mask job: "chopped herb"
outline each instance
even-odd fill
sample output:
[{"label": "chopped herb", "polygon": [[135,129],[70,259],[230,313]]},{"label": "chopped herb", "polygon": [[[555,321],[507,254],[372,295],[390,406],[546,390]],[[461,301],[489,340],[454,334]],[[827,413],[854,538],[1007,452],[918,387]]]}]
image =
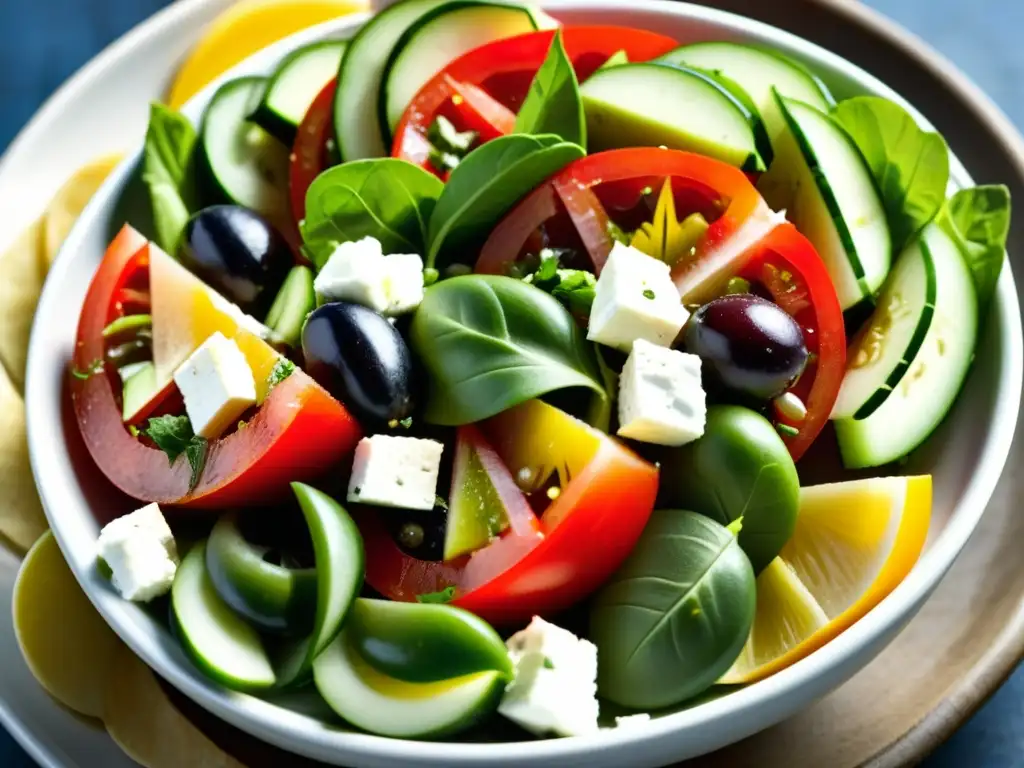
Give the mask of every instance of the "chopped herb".
[{"label": "chopped herb", "polygon": [[632,239],[632,235],[624,230],[612,221],[609,220],[607,226],[607,232],[613,242],[618,242],[624,245],[629,245]]},{"label": "chopped herb", "polygon": [[194,435],[192,427],[187,416],[166,415],[149,419],[147,428],[142,432],[148,437],[168,456],[169,464],[173,465],[179,456],[184,453],[192,469],[189,492],[195,488],[201,476],[208,454],[208,440]]},{"label": "chopped herb", "polygon": [[267,384],[271,390],[292,375],[296,368],[293,362],[286,358],[282,357],[276,363],[267,378]]},{"label": "chopped herb", "polygon": [[479,135],[474,131],[459,132],[450,121],[443,116],[438,116],[428,130],[427,138],[431,145],[428,155],[430,162],[437,170],[446,171],[453,171],[469,151]]},{"label": "chopped herb", "polygon": [[455,597],[455,586],[450,586],[438,592],[421,594],[416,596],[417,602],[431,604],[445,604],[450,602]]},{"label": "chopped herb", "polygon": [[439,279],[440,275],[437,269],[430,267],[424,269],[423,278],[424,276],[424,286],[428,287],[436,283]]},{"label": "chopped herb", "polygon": [[412,426],[413,422],[412,417],[407,417],[397,422],[404,428],[409,430]]},{"label": "chopped herb", "polygon": [[357,486],[353,489],[353,494],[357,496],[361,494],[361,487]]},{"label": "chopped herb", "polygon": [[556,668],[553,662],[549,657],[545,656],[543,662],[543,668],[552,670]]},{"label": "chopped herb", "polygon": [[247,424],[246,420],[240,420],[237,425],[236,430],[240,431],[246,428]]},{"label": "chopped herb", "polygon": [[650,289],[645,289],[643,292],[643,296],[648,299],[652,300],[656,298],[656,295],[654,291]]},{"label": "chopped herb", "polygon": [[130,434],[133,438],[137,438],[140,433],[139,429],[133,425],[129,425],[128,430]]},{"label": "chopped herb", "polygon": [[651,186],[645,186],[642,191],[643,196],[648,196],[652,194],[653,190]]},{"label": "chopped herb", "polygon": [[535,283],[542,281],[548,281],[556,278],[559,265],[559,254],[549,249],[545,249],[541,251],[541,261],[540,266],[534,274],[533,279]]},{"label": "chopped herb", "polygon": [[189,492],[193,491],[199,483],[207,458],[209,445],[206,439],[197,436],[192,438],[186,448],[185,453],[192,471],[190,477]]},{"label": "chopped herb", "polygon": [[97,358],[89,363],[83,371],[73,366],[70,374],[77,379],[82,380],[88,380],[91,376],[104,372],[104,360]]},{"label": "chopped herb", "polygon": [[782,435],[788,437],[795,437],[799,434],[799,430],[789,425],[781,423],[775,425],[778,432]]},{"label": "chopped herb", "polygon": [[558,270],[559,283],[551,289],[551,294],[565,305],[574,316],[581,317],[589,316],[596,292],[596,279],[592,273],[581,270]]},{"label": "chopped herb", "polygon": [[744,294],[750,293],[751,285],[749,281],[743,278],[737,277],[731,277],[726,285],[725,295]]},{"label": "chopped herb", "polygon": [[448,503],[444,498],[439,495],[435,495],[435,507],[439,507],[445,510],[448,510]]}]

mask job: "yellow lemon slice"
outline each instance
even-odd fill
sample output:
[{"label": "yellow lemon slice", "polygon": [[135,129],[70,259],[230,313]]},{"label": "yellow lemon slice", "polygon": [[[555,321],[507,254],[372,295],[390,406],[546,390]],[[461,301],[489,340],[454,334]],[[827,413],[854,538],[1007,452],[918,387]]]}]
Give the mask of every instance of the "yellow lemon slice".
[{"label": "yellow lemon slice", "polygon": [[114,664],[121,642],[100,616],[83,592],[65,562],[52,533],[47,532],[30,550],[18,573],[13,596],[13,615],[16,637],[29,668],[44,688],[60,702],[76,712],[93,717],[103,717],[104,691],[112,681],[117,684]]},{"label": "yellow lemon slice", "polygon": [[21,551],[28,550],[47,529],[48,525],[40,503],[31,470],[27,440],[25,408],[23,401],[4,370],[0,366],[0,533],[8,542]]},{"label": "yellow lemon slice", "polygon": [[84,166],[69,178],[53,198],[45,214],[44,242],[45,252],[45,267],[48,269],[81,213],[101,185],[122,159],[120,154],[102,157]]},{"label": "yellow lemon slice", "polygon": [[100,690],[105,692],[103,719],[112,738],[131,759],[148,768],[244,768],[240,762],[226,753],[206,736],[174,706],[148,667],[123,645],[116,656],[116,675]]},{"label": "yellow lemon slice", "polygon": [[171,87],[168,99],[170,108],[178,109],[208,83],[251,55],[277,41],[300,30],[347,14],[368,10],[367,0],[242,0],[215,19],[184,63]]},{"label": "yellow lemon slice", "polygon": [[932,488],[930,476],[867,479],[803,488],[795,532],[778,557],[757,578],[757,609],[750,637],[735,664],[719,682],[724,684],[747,683],[762,679],[800,660],[844,631],[888,595],[910,571],[923,549],[930,521]]}]

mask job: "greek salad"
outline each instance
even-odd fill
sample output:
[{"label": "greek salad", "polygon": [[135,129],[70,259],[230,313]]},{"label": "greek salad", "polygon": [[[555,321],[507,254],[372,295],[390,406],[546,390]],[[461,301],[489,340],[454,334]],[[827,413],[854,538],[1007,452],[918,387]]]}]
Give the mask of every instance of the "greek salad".
[{"label": "greek salad", "polygon": [[[680,43],[655,31],[611,26],[564,26],[536,8],[511,2],[403,0],[374,17],[350,40],[326,40],[297,49],[268,77],[240,77],[218,87],[197,126],[167,107],[153,105],[142,163],[153,211],[152,240],[127,224],[110,245],[84,299],[70,374],[70,394],[82,438],[103,476],[142,507],[102,527],[97,560],[121,595],[169,618],[172,632],[197,668],[227,688],[257,694],[307,687],[353,727],[399,738],[442,738],[498,716],[535,735],[573,736],[635,725],[721,685],[752,683],[799,661],[863,616],[904,578],[924,546],[931,512],[931,478],[900,471],[952,408],[968,372],[1004,258],[1010,198],[1002,185],[950,191],[948,147],[896,103],[870,95],[836,101],[816,74],[778,51],[727,41]],[[849,472],[841,481],[815,484],[803,458],[835,457]]]}]

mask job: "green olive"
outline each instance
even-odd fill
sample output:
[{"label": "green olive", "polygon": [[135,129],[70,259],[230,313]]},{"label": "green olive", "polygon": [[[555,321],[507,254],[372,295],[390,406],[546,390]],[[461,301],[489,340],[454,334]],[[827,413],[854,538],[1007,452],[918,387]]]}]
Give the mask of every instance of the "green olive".
[{"label": "green olive", "polygon": [[756,574],[760,573],[778,554],[793,533],[799,506],[799,480],[794,463],[782,439],[769,421],[754,411],[739,406],[719,405],[708,408],[706,431],[700,439],[683,447],[665,450],[659,457],[661,461],[659,505],[694,510],[726,526],[742,516],[739,544],[749,558]]},{"label": "green olive", "polygon": [[346,623],[346,635],[354,648],[365,661],[382,673],[406,682],[423,683],[446,680],[490,670],[500,672],[507,680],[511,680],[513,669],[505,645],[492,627],[483,620],[464,610],[444,604],[409,603],[370,599],[359,599],[354,603]]}]

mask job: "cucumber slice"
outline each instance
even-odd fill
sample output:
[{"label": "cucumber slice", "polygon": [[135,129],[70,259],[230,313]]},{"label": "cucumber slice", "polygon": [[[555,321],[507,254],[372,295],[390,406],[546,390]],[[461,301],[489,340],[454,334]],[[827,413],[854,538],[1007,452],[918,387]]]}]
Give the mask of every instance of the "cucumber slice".
[{"label": "cucumber slice", "polygon": [[633,63],[598,70],[580,86],[587,120],[587,132],[590,152],[633,146],[663,146],[691,151],[717,158],[748,171],[764,170],[764,165],[757,149],[750,113],[722,87],[707,75],[685,68],[649,63]]},{"label": "cucumber slice", "polygon": [[376,105],[388,62],[396,44],[409,27],[425,14],[449,2],[449,0],[405,0],[389,6],[371,18],[347,46],[338,73],[338,86],[333,107],[335,144],[343,161],[389,156],[391,148],[385,144],[385,137],[390,133],[382,126]]},{"label": "cucumber slice", "polygon": [[421,88],[447,64],[468,51],[493,41],[555,26],[555,22],[539,11],[525,7],[467,0],[447,3],[420,17],[406,30],[395,46],[388,61],[379,96],[380,118],[386,144],[390,144],[390,137],[405,110]]},{"label": "cucumber slice", "polygon": [[268,689],[275,684],[276,678],[270,659],[257,631],[220,598],[206,569],[206,544],[202,543],[192,548],[179,567],[172,588],[171,601],[182,644],[195,663],[205,674],[229,688],[244,691],[256,691]]},{"label": "cucumber slice", "polygon": [[125,423],[131,422],[143,407],[147,405],[160,388],[157,382],[156,369],[154,363],[150,362],[140,363],[138,368],[124,379],[122,395],[122,416]]},{"label": "cucumber slice", "polygon": [[848,349],[848,366],[831,418],[835,420],[851,418],[863,419],[871,415],[885,400],[906,372],[921,346],[932,322],[936,297],[936,272],[930,249],[920,240],[915,240],[898,259],[878,300],[876,311]]},{"label": "cucumber slice", "polygon": [[267,548],[254,545],[245,540],[238,526],[238,512],[232,512],[219,518],[211,531],[206,548],[206,564],[211,580],[221,599],[240,615],[260,629],[277,633],[307,633],[311,630],[316,609],[317,577],[315,568],[295,569],[270,563],[264,559]]},{"label": "cucumber slice", "polygon": [[788,127],[777,143],[775,160],[758,185],[768,204],[777,210],[785,209],[789,218],[817,249],[830,274],[842,308],[847,309],[872,296],[880,287],[889,271],[892,256],[891,239],[883,204],[870,171],[859,150],[842,127],[829,116],[806,104],[782,97],[776,92],[775,99]]},{"label": "cucumber slice", "polygon": [[210,188],[208,196],[255,210],[280,225],[289,220],[287,195],[289,150],[264,130],[248,120],[253,104],[262,96],[267,84],[266,78],[246,77],[227,82],[217,91],[207,107],[200,131],[201,165],[206,171]]},{"label": "cucumber slice", "polygon": [[[888,392],[868,417],[839,419],[834,423],[843,462],[849,469],[879,466],[900,458],[919,446],[943,420],[957,397],[970,366],[978,333],[977,299],[970,271],[956,241],[939,225],[933,223],[926,227],[919,239],[920,250],[934,267],[935,294],[933,316],[910,362],[897,381],[881,380],[886,370],[879,368],[878,388]],[[886,294],[911,296],[922,292],[920,271],[907,268],[894,271]],[[880,304],[870,324],[884,328],[887,322],[877,316],[888,311],[888,306]]]},{"label": "cucumber slice", "polygon": [[307,267],[299,265],[292,268],[286,278],[265,319],[265,323],[277,337],[293,348],[298,348],[301,338],[301,334],[306,318],[316,307],[316,300],[313,272]]},{"label": "cucumber slice", "polygon": [[507,682],[504,673],[492,670],[479,672],[443,681],[422,683],[404,682],[377,671],[355,651],[345,629],[315,661],[313,667],[315,685],[323,698],[334,711],[349,723],[372,733],[399,738],[438,738],[466,729],[495,711]]},{"label": "cucumber slice", "polygon": [[346,636],[355,653],[381,673],[406,682],[425,683],[449,680],[484,671],[498,671],[509,683],[514,675],[514,668],[505,644],[495,630],[486,622],[468,611],[449,605],[400,602],[372,599],[359,599],[354,604],[346,624]]},{"label": "cucumber slice", "polygon": [[[715,41],[697,43],[680,47],[660,57],[657,61],[688,66],[707,71],[725,84],[732,83],[748,95],[751,105],[763,124],[773,145],[786,129],[786,122],[773,97],[773,88],[785,97],[795,99],[824,112],[830,109],[834,101],[823,83],[803,66],[773,51],[733,42]],[[770,160],[765,158],[766,164],[770,166]]]},{"label": "cucumber slice", "polygon": [[330,40],[314,43],[303,47],[290,54],[280,65],[267,84],[263,97],[250,119],[255,123],[289,147],[293,146],[299,126],[313,101],[327,83],[337,75],[347,41]]}]

